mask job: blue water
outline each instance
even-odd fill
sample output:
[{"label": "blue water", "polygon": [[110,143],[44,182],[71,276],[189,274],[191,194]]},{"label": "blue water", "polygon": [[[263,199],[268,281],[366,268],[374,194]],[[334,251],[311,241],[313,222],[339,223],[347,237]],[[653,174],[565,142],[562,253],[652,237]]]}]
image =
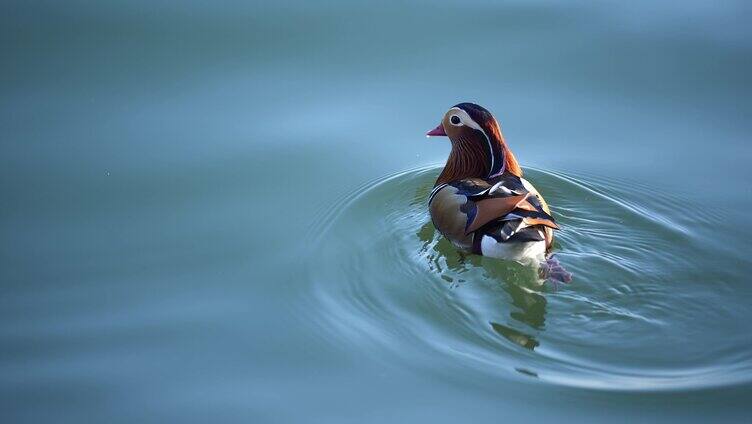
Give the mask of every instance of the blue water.
[{"label": "blue water", "polygon": [[[3,422],[463,422],[744,421],[752,398],[752,283],[750,206],[752,105],[752,8],[744,2],[441,2],[144,2],[5,2],[0,8],[0,46],[4,57],[0,81],[0,415]],[[494,112],[527,177],[543,192],[561,226],[554,248],[561,263],[575,275],[571,284],[554,289],[539,284],[530,268],[459,253],[433,230],[425,200],[450,149],[445,140],[423,138],[452,104],[471,100]]]}]

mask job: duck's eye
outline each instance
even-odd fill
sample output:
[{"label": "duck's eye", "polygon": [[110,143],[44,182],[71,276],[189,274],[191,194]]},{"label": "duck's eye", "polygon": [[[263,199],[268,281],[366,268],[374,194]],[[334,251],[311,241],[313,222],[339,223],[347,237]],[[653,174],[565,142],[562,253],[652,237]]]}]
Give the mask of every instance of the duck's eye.
[{"label": "duck's eye", "polygon": [[456,115],[454,115],[450,117],[450,122],[454,125],[459,125],[461,122],[460,118]]}]

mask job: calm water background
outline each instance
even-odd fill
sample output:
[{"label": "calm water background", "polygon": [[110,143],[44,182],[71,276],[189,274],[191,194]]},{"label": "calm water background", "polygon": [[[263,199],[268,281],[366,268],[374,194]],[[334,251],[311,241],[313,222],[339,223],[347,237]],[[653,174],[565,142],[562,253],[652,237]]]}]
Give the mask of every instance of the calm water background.
[{"label": "calm water background", "polygon": [[[4,2],[0,9],[0,143],[0,416],[3,422],[339,422],[430,421],[434,422],[565,421],[739,421],[749,416],[752,387],[750,182],[752,111],[752,9],[747,2],[586,2],[445,0],[440,2],[121,2]],[[473,100],[496,113],[512,148],[563,224],[557,247],[561,262],[576,275],[572,284],[557,291],[538,286],[521,267],[459,255],[434,233],[425,211],[425,197],[449,149],[446,141],[423,138],[451,104]]]}]

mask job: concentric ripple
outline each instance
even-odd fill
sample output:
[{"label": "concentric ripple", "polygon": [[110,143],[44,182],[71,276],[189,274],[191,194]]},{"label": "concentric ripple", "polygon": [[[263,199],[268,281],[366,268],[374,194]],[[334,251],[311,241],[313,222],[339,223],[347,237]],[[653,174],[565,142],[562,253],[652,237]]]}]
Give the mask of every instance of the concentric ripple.
[{"label": "concentric ripple", "polygon": [[527,169],[526,175],[546,197],[561,228],[554,249],[563,266],[575,275],[572,283],[557,290],[540,285],[533,270],[519,264],[462,254],[441,238],[430,222],[426,200],[440,169],[434,167],[411,170],[368,183],[321,216],[310,241],[308,275],[317,326],[336,343],[351,343],[409,367],[445,375],[480,373],[497,378],[531,380],[569,386],[615,390],[665,390],[723,386],[752,380],[752,338],[746,337],[745,323],[741,320],[748,302],[739,294],[745,280],[730,264],[743,258],[731,257],[703,232],[709,227],[724,231],[704,209],[678,197],[656,194],[634,182]]}]

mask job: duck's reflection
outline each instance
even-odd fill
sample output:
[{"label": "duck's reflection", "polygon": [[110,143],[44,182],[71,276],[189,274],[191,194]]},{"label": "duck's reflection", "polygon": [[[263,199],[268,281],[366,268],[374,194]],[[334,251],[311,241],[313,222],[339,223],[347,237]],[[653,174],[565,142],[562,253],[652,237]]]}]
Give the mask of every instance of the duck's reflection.
[{"label": "duck's reflection", "polygon": [[502,288],[510,295],[513,307],[509,314],[511,319],[524,325],[512,327],[496,322],[489,323],[494,331],[508,340],[524,348],[532,350],[539,346],[538,340],[531,334],[524,333],[519,327],[527,327],[540,332],[545,328],[546,298],[540,294],[541,283],[536,269],[513,262],[486,258],[460,252],[438,233],[430,221],[420,228],[416,235],[422,242],[420,254],[428,259],[430,267],[441,275],[443,279],[453,284],[463,283],[463,279],[447,275],[447,271],[456,276],[461,275],[471,267],[481,266],[489,278],[500,283]]},{"label": "duck's reflection", "polygon": [[[446,271],[452,271],[452,274],[457,275],[466,270],[468,265],[480,265],[480,256],[466,254],[460,251],[438,233],[430,221],[421,227],[417,234],[418,238],[423,242],[419,253],[428,259],[431,270],[436,271],[446,280],[450,282],[455,282],[453,277],[447,275]],[[456,282],[463,282],[461,279]]]},{"label": "duck's reflection", "polygon": [[506,338],[506,339],[527,349],[532,350],[538,346],[539,342],[532,336],[495,322],[491,322],[490,324],[494,331]]},{"label": "duck's reflection", "polygon": [[[485,260],[484,266],[490,278],[500,282],[504,290],[511,296],[512,304],[517,308],[511,308],[510,316],[513,320],[523,324],[537,331],[545,329],[545,317],[547,302],[546,298],[539,293],[540,285],[536,269],[510,261],[492,260]],[[531,351],[539,345],[538,340],[532,335],[521,331],[519,327],[515,328],[496,322],[490,322],[491,327],[499,334],[508,340]]]}]

